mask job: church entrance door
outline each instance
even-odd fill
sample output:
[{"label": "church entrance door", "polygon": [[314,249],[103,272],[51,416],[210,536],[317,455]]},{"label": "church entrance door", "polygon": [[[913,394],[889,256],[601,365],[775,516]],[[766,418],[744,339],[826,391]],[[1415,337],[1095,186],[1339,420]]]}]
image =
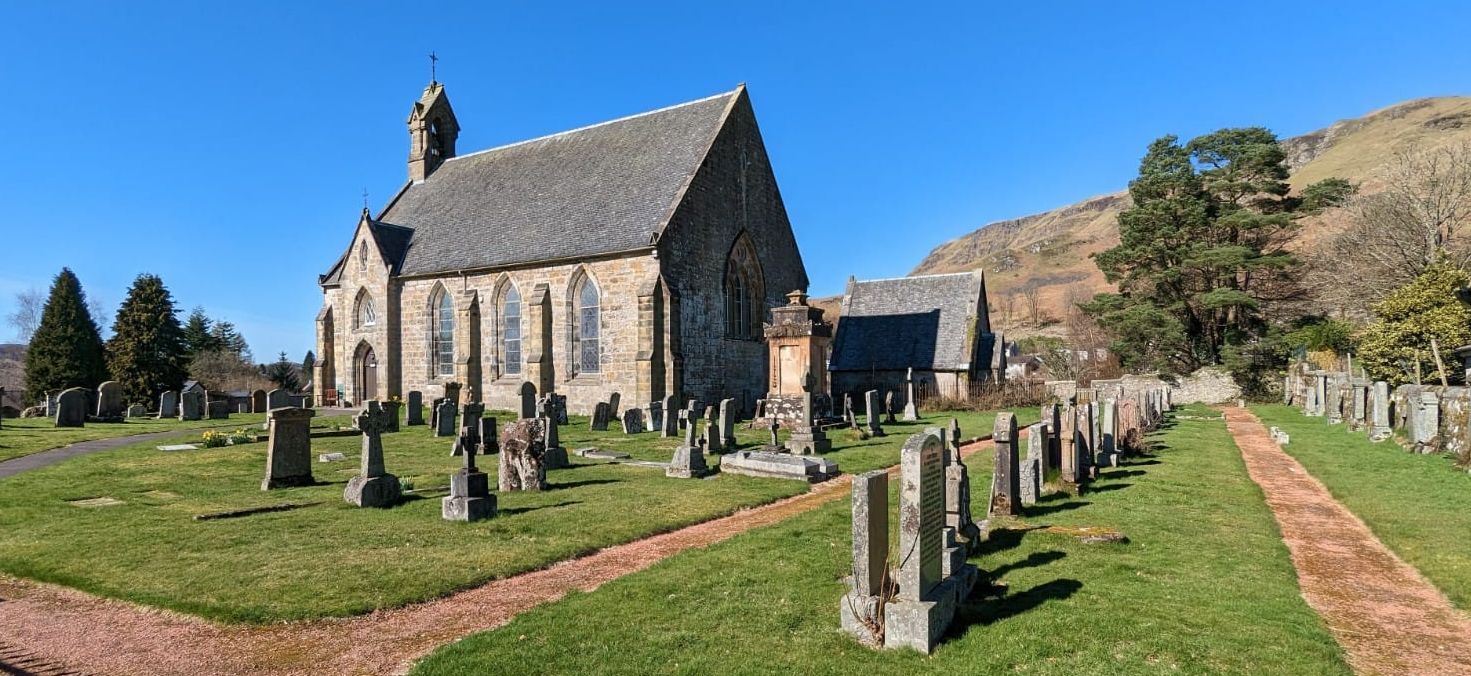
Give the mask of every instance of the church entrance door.
[{"label": "church entrance door", "polygon": [[375,353],[371,347],[364,346],[359,355],[357,373],[357,387],[360,404],[377,396],[377,361]]}]

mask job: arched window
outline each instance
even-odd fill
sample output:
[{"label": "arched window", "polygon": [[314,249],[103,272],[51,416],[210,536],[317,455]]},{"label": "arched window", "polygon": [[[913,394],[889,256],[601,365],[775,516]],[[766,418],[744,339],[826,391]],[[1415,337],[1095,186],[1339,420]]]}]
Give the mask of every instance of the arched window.
[{"label": "arched window", "polygon": [[454,376],[454,306],[449,294],[441,287],[437,292],[431,304],[431,357],[435,374],[439,376]]},{"label": "arched window", "polygon": [[596,373],[600,371],[600,299],[598,289],[590,278],[584,277],[578,283],[578,287],[574,296],[575,312],[574,316],[573,349],[574,356],[573,363],[574,374],[583,373]]},{"label": "arched window", "polygon": [[727,260],[724,286],[725,296],[725,333],[728,338],[751,339],[760,336],[763,313],[764,286],[760,267],[754,247],[746,234],[742,233],[737,239]]},{"label": "arched window", "polygon": [[358,254],[360,271],[365,271],[367,268],[368,254],[365,240],[360,243]]},{"label": "arched window", "polygon": [[357,324],[357,328],[363,328],[372,326],[376,324],[376,307],[373,298],[368,293],[366,289],[362,289],[358,296],[355,317]]},{"label": "arched window", "polygon": [[500,302],[500,355],[503,373],[509,375],[516,375],[522,372],[521,339],[521,300],[518,292],[514,286],[507,283]]}]

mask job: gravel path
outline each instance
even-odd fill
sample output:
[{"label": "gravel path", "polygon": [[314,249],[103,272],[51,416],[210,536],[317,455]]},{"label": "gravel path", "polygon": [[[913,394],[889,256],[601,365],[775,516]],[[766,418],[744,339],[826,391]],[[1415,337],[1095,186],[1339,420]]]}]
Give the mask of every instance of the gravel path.
[{"label": "gravel path", "polygon": [[1246,462],[1250,476],[1262,488],[1281,529],[1298,574],[1303,596],[1326,622],[1356,672],[1367,674],[1471,674],[1471,617],[1456,609],[1437,588],[1383,545],[1362,521],[1332,498],[1328,490],[1274,442],[1260,422],[1248,409],[1229,407],[1224,409],[1228,427]]},{"label": "gravel path", "polygon": [[[842,475],[803,494],[713,520],[561,562],[541,570],[499,580],[437,600],[351,618],[288,623],[256,627],[218,624],[186,615],[92,596],[72,589],[0,576],[0,636],[35,660],[60,668],[107,674],[276,674],[402,674],[418,659],[440,645],[506,624],[519,613],[558,599],[571,590],[593,591],[604,583],[641,570],[684,550],[711,545],[753,528],[768,525],[849,496],[850,475]],[[989,448],[989,440],[964,446],[963,456]]]}]

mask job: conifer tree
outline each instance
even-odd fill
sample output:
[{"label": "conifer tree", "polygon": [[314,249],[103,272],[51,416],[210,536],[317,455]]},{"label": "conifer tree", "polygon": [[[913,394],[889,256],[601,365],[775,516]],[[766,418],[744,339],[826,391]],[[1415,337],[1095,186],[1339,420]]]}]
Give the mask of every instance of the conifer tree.
[{"label": "conifer tree", "polygon": [[84,293],[75,274],[64,267],[54,280],[39,323],[29,343],[25,365],[27,399],[32,402],[41,401],[46,393],[72,387],[94,388],[107,378],[104,348],[98,329],[89,311]]},{"label": "conifer tree", "polygon": [[182,339],[184,352],[191,359],[195,356],[220,347],[219,342],[212,334],[213,323],[201,307],[195,307],[191,312],[184,325]]},{"label": "conifer tree", "polygon": [[300,389],[300,381],[296,371],[296,365],[292,364],[287,357],[286,353],[282,350],[279,354],[277,361],[266,368],[265,373],[266,377],[278,387],[293,392]]},{"label": "conifer tree", "polygon": [[165,390],[180,389],[186,375],[183,331],[178,321],[172,296],[157,275],[140,274],[135,280],[117,314],[114,324],[114,335],[108,344],[108,367],[113,379],[121,384],[126,402],[147,404]]}]

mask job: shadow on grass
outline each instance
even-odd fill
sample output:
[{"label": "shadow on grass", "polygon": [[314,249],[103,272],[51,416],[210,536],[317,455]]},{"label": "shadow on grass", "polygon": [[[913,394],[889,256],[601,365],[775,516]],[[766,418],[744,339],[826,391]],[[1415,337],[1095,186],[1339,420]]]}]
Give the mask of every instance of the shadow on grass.
[{"label": "shadow on grass", "polygon": [[[1038,516],[1076,509],[1089,505],[1090,502],[1083,500],[1073,500],[1075,501],[1043,506],[1034,506],[1024,508],[1024,513],[1028,516]],[[1089,487],[1086,491],[1091,492],[1102,490],[1101,488],[1097,488]]]},{"label": "shadow on grass", "polygon": [[1118,470],[1120,471],[1105,472],[1101,474],[1101,478],[1106,479],[1118,479],[1142,476],[1148,473],[1144,470]]},{"label": "shadow on grass", "polygon": [[948,638],[960,635],[973,624],[989,625],[1037,608],[1049,601],[1066,599],[1079,591],[1083,585],[1080,581],[1072,579],[1056,579],[1033,587],[1025,591],[991,599],[969,600],[963,604],[955,622],[946,633]]},{"label": "shadow on grass", "polygon": [[619,483],[624,481],[620,479],[592,479],[585,480],[551,484],[547,490],[561,490],[596,485]]},{"label": "shadow on grass", "polygon": [[989,532],[984,540],[977,546],[976,553],[971,556],[979,556],[997,553],[1018,547],[1027,529],[997,529]]},{"label": "shadow on grass", "polygon": [[985,573],[992,580],[999,579],[1009,572],[1025,568],[1040,567],[1068,556],[1065,552],[1054,550],[1033,552],[1024,559],[1019,561],[999,566]]},{"label": "shadow on grass", "polygon": [[1125,481],[1124,483],[1119,483],[1095,486],[1090,486],[1088,490],[1089,493],[1097,493],[1121,490],[1126,489],[1134,484]]},{"label": "shadow on grass", "polygon": [[511,516],[549,508],[557,508],[581,504],[581,501],[573,500],[544,505],[514,508],[501,508],[497,510],[497,515],[507,516]]},{"label": "shadow on grass", "polygon": [[1152,457],[1147,457],[1143,459],[1126,459],[1120,462],[1120,467],[1143,466],[1160,465],[1163,462]]}]

